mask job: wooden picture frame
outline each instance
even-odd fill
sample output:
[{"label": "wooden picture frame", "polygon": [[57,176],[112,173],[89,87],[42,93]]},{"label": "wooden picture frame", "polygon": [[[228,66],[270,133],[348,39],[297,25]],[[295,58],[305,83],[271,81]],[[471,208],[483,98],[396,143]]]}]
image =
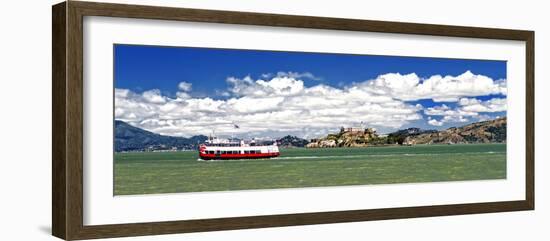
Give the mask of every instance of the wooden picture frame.
[{"label": "wooden picture frame", "polygon": [[[69,240],[180,233],[238,229],[349,222],[484,213],[527,210],[534,210],[534,31],[529,31],[425,24],[330,18],[221,11],[175,8],[69,1],[53,5],[52,24],[53,29],[52,54],[53,105],[52,122],[52,232],[54,236]],[[408,207],[274,215],[142,223],[101,225],[89,226],[83,224],[83,53],[83,16],[102,16],[122,18],[133,18],[270,26],[407,34],[524,41],[526,45],[525,53],[526,69],[526,116],[525,199],[496,202],[464,204]]]}]

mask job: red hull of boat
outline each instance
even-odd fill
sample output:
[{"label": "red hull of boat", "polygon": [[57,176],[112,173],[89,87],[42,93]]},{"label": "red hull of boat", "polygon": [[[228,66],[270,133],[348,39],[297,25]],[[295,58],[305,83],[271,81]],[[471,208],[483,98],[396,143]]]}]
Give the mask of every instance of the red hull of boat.
[{"label": "red hull of boat", "polygon": [[236,159],[251,159],[268,158],[277,157],[281,154],[278,152],[275,152],[271,153],[265,153],[245,154],[207,154],[199,153],[200,158],[204,160],[208,160],[217,159],[221,160]]}]

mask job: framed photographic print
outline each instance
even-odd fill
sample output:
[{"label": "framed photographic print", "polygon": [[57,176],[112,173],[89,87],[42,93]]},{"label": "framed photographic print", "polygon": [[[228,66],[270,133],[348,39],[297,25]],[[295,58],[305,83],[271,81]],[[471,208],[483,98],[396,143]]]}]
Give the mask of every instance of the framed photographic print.
[{"label": "framed photographic print", "polygon": [[68,1],[53,6],[53,136],[52,225],[53,235],[68,240],[330,223],[527,210],[534,210],[534,32],[530,31],[238,12]]}]

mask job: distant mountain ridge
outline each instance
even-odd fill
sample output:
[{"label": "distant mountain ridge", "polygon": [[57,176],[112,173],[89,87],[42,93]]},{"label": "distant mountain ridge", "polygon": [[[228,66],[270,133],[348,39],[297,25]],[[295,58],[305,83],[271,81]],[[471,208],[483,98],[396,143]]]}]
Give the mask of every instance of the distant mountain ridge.
[{"label": "distant mountain ridge", "polygon": [[116,152],[131,151],[144,151],[165,150],[178,149],[176,150],[187,149],[195,149],[198,147],[198,143],[201,143],[208,139],[203,135],[194,136],[189,138],[169,136],[160,135],[131,125],[123,121],[115,120],[115,126],[114,130],[115,142],[114,144]]}]

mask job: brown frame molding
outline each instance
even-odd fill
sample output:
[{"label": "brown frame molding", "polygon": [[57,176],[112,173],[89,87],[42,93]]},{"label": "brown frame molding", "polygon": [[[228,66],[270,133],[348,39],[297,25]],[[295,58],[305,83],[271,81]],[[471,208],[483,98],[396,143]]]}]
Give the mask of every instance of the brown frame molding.
[{"label": "brown frame molding", "polygon": [[[52,13],[52,140],[52,232],[54,236],[68,240],[163,234],[285,226],[348,222],[483,213],[528,210],[534,210],[534,31],[423,24],[333,18],[222,11],[147,6],[86,2],[68,1],[52,6]],[[526,41],[526,49],[526,188],[525,199],[499,202],[447,205],[340,211],[226,218],[143,223],[83,226],[83,139],[83,16],[99,16],[237,24],[358,31],[494,39]]]}]

